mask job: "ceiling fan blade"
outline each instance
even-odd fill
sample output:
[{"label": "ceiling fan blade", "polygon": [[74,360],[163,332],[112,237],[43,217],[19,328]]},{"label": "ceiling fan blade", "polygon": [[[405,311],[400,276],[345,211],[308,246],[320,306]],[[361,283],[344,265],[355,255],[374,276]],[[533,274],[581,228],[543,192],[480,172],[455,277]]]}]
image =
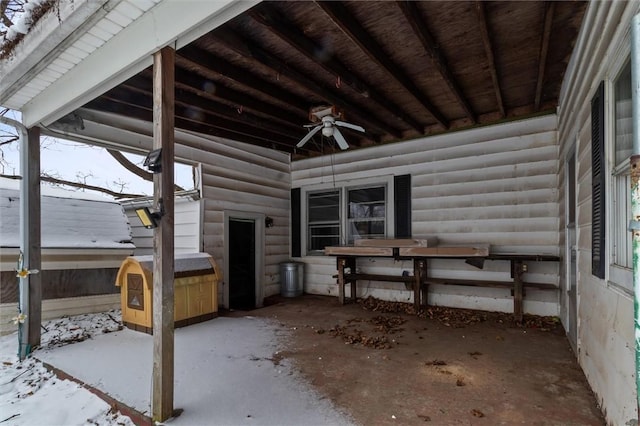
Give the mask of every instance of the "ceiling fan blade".
[{"label": "ceiling fan blade", "polygon": [[306,142],[312,138],[314,134],[318,132],[323,126],[319,125],[314,128],[306,135],[300,141],[299,143],[295,146],[299,148],[303,146]]},{"label": "ceiling fan blade", "polygon": [[361,132],[365,132],[365,129],[362,127],[361,126],[345,122],[336,120],[334,123],[335,125],[347,128],[354,130],[360,131]]},{"label": "ceiling fan blade", "polygon": [[333,136],[335,139],[339,147],[343,150],[346,150],[350,147],[341,133],[337,128],[334,128],[334,131]]}]

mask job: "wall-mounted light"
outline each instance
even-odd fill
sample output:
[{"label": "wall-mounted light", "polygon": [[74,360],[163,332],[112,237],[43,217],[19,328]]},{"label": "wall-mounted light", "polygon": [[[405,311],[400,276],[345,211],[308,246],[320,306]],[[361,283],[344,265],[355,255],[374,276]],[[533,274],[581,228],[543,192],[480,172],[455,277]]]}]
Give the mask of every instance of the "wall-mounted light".
[{"label": "wall-mounted light", "polygon": [[147,167],[149,171],[155,174],[161,172],[161,157],[162,149],[160,148],[150,152],[147,156],[144,161],[143,166]]},{"label": "wall-mounted light", "polygon": [[145,228],[149,229],[158,228],[158,223],[162,216],[162,210],[158,211],[152,211],[146,207],[142,207],[144,208],[139,208],[135,210],[136,214]]},{"label": "wall-mounted light", "polygon": [[273,218],[267,216],[266,218],[265,216],[265,224],[266,228],[270,228],[274,226],[274,222]]}]

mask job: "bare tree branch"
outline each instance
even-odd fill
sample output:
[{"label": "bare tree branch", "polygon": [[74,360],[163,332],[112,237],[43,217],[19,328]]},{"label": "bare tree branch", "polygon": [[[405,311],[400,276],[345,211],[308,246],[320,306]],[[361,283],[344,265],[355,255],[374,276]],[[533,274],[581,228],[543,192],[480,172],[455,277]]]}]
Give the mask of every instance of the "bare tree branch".
[{"label": "bare tree branch", "polygon": [[6,12],[10,2],[10,0],[0,0],[0,18],[2,22],[7,28],[11,26],[12,22],[9,18]]},{"label": "bare tree branch", "polygon": [[18,140],[20,138],[17,136],[11,136],[8,140],[0,142],[0,147],[4,145],[6,145]]},{"label": "bare tree branch", "polygon": [[[115,150],[107,149],[107,151],[115,160],[128,170],[138,176],[145,180],[149,181],[153,181],[153,174],[142,169],[130,161],[120,152]],[[174,185],[175,187],[175,191],[183,191],[184,189],[178,185]]]},{"label": "bare tree branch", "polygon": [[[92,190],[104,193],[113,197],[116,199],[129,198],[133,198],[146,197],[142,194],[120,193],[104,188],[92,185],[76,182],[69,181],[45,175],[41,176],[41,180],[47,182],[52,183],[58,185],[68,186],[80,189]],[[21,180],[22,178],[21,176],[0,174],[0,178],[5,178]]]}]

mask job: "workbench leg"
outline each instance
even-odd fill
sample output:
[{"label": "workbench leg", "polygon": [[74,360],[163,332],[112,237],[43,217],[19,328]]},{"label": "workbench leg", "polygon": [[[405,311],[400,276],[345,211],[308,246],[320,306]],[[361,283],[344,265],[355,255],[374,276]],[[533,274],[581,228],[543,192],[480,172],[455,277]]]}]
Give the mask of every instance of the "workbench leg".
[{"label": "workbench leg", "polygon": [[[351,279],[350,282],[350,288],[351,302],[355,303],[357,299],[357,280],[355,279]],[[356,258],[349,258],[347,264],[347,265],[350,269],[350,273],[352,274],[356,274]]]},{"label": "workbench leg", "polygon": [[421,284],[423,280],[422,276],[423,272],[423,268],[424,260],[420,259],[414,258],[414,278],[413,282],[414,300],[414,307],[417,314],[421,305]]},{"label": "workbench leg", "polygon": [[338,296],[340,305],[345,303],[345,282],[344,271],[346,263],[346,259],[341,257],[337,257],[338,277]]},{"label": "workbench leg", "polygon": [[419,283],[421,291],[421,307],[426,307],[428,304],[428,287],[427,280],[428,266],[427,259],[422,259],[422,265],[420,279],[420,283]]},{"label": "workbench leg", "polygon": [[514,318],[517,323],[522,323],[523,319],[523,281],[522,277],[523,273],[523,261],[512,260],[512,266],[514,285]]}]

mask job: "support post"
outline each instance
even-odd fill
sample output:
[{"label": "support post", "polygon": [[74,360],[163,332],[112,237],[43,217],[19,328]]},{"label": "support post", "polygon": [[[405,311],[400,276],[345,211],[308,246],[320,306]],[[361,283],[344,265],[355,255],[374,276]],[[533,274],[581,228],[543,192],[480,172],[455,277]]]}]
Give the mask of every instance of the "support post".
[{"label": "support post", "polygon": [[[22,178],[20,188],[20,244],[21,262],[19,262],[18,268],[25,271],[35,271],[40,269],[41,257],[40,212],[40,148],[39,144],[40,134],[39,128],[25,129],[19,122],[12,123],[3,121],[7,124],[14,124],[20,135],[20,161]],[[19,303],[20,313],[26,317],[23,323],[19,323],[19,344],[18,355],[20,360],[24,360],[31,352],[34,347],[40,344],[41,332],[41,278],[38,273],[20,275],[19,284]]]},{"label": "support post", "polygon": [[27,275],[29,294],[29,315],[26,320],[29,328],[29,335],[27,342],[30,348],[34,348],[40,345],[41,338],[42,302],[42,295],[41,274],[37,272],[41,270],[41,201],[40,178],[40,128],[35,127],[28,130],[28,151],[27,156],[28,160],[27,170],[23,169],[23,179],[27,176],[28,181],[23,183],[28,195],[25,205],[25,213],[28,217],[27,224],[28,231],[24,243],[23,255],[26,269],[36,272]]},{"label": "support post", "polygon": [[174,384],[174,170],[174,74],[175,50],[169,47],[165,47],[154,54],[153,77],[153,150],[161,148],[161,172],[154,174],[154,205],[163,212],[159,225],[154,231],[153,290],[153,353],[152,416],[154,421],[162,422],[173,416]]},{"label": "support post", "polygon": [[630,161],[631,173],[631,206],[632,214],[630,227],[632,231],[632,252],[634,295],[635,350],[636,356],[636,393],[638,416],[640,416],[640,301],[640,13],[633,17],[631,25],[632,44],[631,48],[632,102],[632,129],[633,147]]}]

